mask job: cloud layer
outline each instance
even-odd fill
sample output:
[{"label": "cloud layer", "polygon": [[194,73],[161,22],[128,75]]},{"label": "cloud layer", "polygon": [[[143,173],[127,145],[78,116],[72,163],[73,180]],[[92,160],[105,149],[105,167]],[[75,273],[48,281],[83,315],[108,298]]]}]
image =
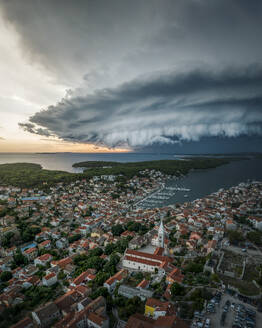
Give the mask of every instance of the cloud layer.
[{"label": "cloud layer", "polygon": [[158,72],[149,76],[133,80],[117,87],[98,90],[91,95],[81,96],[72,94],[68,97],[61,100],[58,104],[41,111],[30,117],[30,123],[20,125],[29,132],[47,136],[55,135],[63,140],[101,144],[111,147],[127,145],[131,147],[140,147],[158,143],[173,143],[185,140],[198,140],[203,137],[216,136],[236,137],[242,135],[262,134],[262,68],[257,64],[244,69],[227,69],[216,72],[202,68],[187,72]]},{"label": "cloud layer", "polygon": [[[58,137],[65,141],[91,143],[112,147],[127,146],[135,149],[156,144],[172,145],[186,141],[197,141],[203,138],[248,136],[261,135],[262,75],[262,44],[260,40],[262,16],[262,0],[242,0],[150,0],[113,0],[109,1],[97,0],[47,0],[43,1],[27,0],[2,0],[0,4],[0,12],[8,24],[17,32],[21,50],[31,65],[40,65],[41,69],[53,78],[54,88],[62,85],[64,89],[69,89],[63,99],[59,91],[47,104],[55,104],[48,107],[44,101],[40,111],[37,107],[27,122],[19,123],[19,127],[32,134],[47,137]],[[39,99],[39,92],[34,92],[34,87],[30,87],[31,93]],[[61,99],[56,105],[54,99]]]}]

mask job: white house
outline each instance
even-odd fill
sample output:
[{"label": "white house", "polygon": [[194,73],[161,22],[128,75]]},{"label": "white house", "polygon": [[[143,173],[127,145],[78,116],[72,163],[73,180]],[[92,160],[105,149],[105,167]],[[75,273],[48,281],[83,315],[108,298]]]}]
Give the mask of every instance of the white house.
[{"label": "white house", "polygon": [[34,264],[37,265],[37,264],[45,266],[48,262],[49,263],[52,259],[53,258],[51,254],[43,254],[43,255],[38,257],[35,259],[34,260]]},{"label": "white house", "polygon": [[42,282],[44,286],[49,286],[47,287],[54,285],[57,281],[57,277],[55,273],[51,273],[49,274],[44,277],[43,276]]},{"label": "white house", "polygon": [[262,218],[256,217],[249,217],[249,222],[251,222],[253,226],[259,230],[262,230]]},{"label": "white house", "polygon": [[108,292],[111,293],[115,290],[117,283],[122,282],[123,280],[127,275],[127,271],[123,269],[122,269],[113,276],[108,279],[105,281],[103,286],[108,289]]},{"label": "white house", "polygon": [[226,229],[229,230],[235,230],[236,229],[236,225],[232,219],[230,219],[226,221]]}]

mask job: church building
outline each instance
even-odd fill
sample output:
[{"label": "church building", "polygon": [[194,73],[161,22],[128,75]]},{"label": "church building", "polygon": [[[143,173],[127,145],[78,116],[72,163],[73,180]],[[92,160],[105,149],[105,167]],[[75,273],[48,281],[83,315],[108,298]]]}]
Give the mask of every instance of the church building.
[{"label": "church building", "polygon": [[165,273],[168,269],[168,271],[172,269],[172,261],[169,257],[164,255],[166,247],[165,236],[165,232],[163,223],[161,218],[160,224],[156,238],[152,239],[151,244],[157,247],[154,253],[152,254],[140,251],[129,249],[126,250],[124,258],[122,263],[124,268],[146,272],[156,273],[154,272]]}]

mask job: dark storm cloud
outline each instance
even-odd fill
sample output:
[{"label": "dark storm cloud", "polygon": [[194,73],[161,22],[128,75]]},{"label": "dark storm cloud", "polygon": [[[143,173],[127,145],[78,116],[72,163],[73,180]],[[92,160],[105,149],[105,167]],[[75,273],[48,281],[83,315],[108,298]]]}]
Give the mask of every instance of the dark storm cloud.
[{"label": "dark storm cloud", "polygon": [[103,87],[134,78],[142,73],[148,73],[154,70],[160,70],[182,64],[189,68],[196,62],[207,62],[217,66],[233,63],[250,63],[260,61],[262,57],[262,47],[260,39],[262,12],[262,2],[258,0],[210,0],[150,0],[113,0],[109,1],[99,0],[94,1],[86,0],[44,0],[2,0],[0,6],[6,20],[14,26],[19,34],[22,48],[31,61],[41,63],[57,75],[60,79],[65,80],[71,85],[76,78],[79,82],[84,75],[88,85]]},{"label": "dark storm cloud", "polygon": [[262,2],[258,0],[209,0],[132,0],[93,1],[85,0],[47,0],[43,1],[27,0],[2,0],[0,7],[6,21],[14,26],[20,38],[21,48],[32,63],[39,63],[52,72],[59,82],[72,88],[60,102],[31,116],[28,123],[22,123],[21,127],[29,132],[48,136],[54,135],[66,141],[96,143],[110,146],[127,145],[137,147],[155,144],[178,143],[184,140],[198,140],[203,137],[223,136],[232,137],[247,135],[261,134],[262,62],[262,44],[260,40],[262,15]]},{"label": "dark storm cloud", "polygon": [[19,127],[23,129],[25,131],[33,134],[37,134],[39,135],[48,137],[52,135],[47,129],[40,128],[35,126],[34,124],[30,123],[19,123]]},{"label": "dark storm cloud", "polygon": [[262,134],[262,67],[255,65],[244,69],[226,69],[218,72],[202,69],[186,72],[163,72],[122,84],[117,88],[97,90],[93,95],[72,97],[64,99],[56,105],[37,113],[30,118],[30,123],[24,126],[27,131],[37,133],[36,126],[40,126],[49,134],[55,135],[65,140],[103,144],[112,147],[126,144],[132,147],[148,145],[155,143],[172,143],[183,140],[198,140],[202,137],[211,136],[221,136],[234,137],[242,135]]}]

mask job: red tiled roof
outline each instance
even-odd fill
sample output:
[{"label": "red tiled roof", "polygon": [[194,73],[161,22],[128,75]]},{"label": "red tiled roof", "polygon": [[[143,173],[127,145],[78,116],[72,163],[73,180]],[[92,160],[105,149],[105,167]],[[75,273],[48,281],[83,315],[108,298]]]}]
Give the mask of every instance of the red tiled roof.
[{"label": "red tiled roof", "polygon": [[27,254],[29,254],[37,250],[35,247],[33,247],[28,249],[24,252]]},{"label": "red tiled roof", "polygon": [[144,279],[135,287],[145,288],[149,283],[149,281],[145,279]]},{"label": "red tiled roof", "polygon": [[115,278],[113,277],[111,277],[109,278],[104,282],[108,285],[112,285],[115,281]]},{"label": "red tiled roof", "polygon": [[161,247],[157,247],[155,251],[154,250],[154,255],[160,255],[161,256],[163,254],[164,250],[165,249]]},{"label": "red tiled roof", "polygon": [[155,326],[158,327],[163,327],[167,328],[178,327],[176,324],[177,319],[175,315],[171,315],[173,316],[162,316],[157,318],[155,322]]},{"label": "red tiled roof", "polygon": [[43,254],[43,255],[37,258],[37,259],[42,261],[46,261],[51,258],[52,258],[52,255],[47,253],[48,254]]},{"label": "red tiled roof", "polygon": [[88,319],[98,325],[102,326],[102,325],[105,320],[105,318],[92,312],[88,314]]},{"label": "red tiled roof", "polygon": [[215,247],[217,243],[217,241],[215,240],[209,240],[208,243],[207,247],[210,248],[215,248]]},{"label": "red tiled roof", "polygon": [[51,244],[51,240],[46,240],[42,242],[38,245],[40,246],[44,246],[49,244],[50,242]]},{"label": "red tiled roof", "polygon": [[44,277],[45,280],[48,280],[56,276],[56,274],[52,272],[52,273],[49,274]]},{"label": "red tiled roof", "polygon": [[141,314],[137,313],[129,317],[126,327],[127,328],[153,328],[154,326],[154,320],[150,318],[144,316]]},{"label": "red tiled roof", "polygon": [[156,309],[157,307],[157,309],[161,309],[163,311],[167,311],[169,306],[169,302],[163,302],[157,299],[153,298],[148,298],[146,302],[146,306],[152,307]]},{"label": "red tiled roof", "polygon": [[167,278],[181,283],[183,281],[184,277],[184,275],[182,274],[180,269],[175,267],[172,271],[167,277]]},{"label": "red tiled roof", "polygon": [[40,281],[39,277],[35,275],[30,277],[26,280],[29,284],[30,282],[33,286],[34,285]]},{"label": "red tiled roof", "polygon": [[160,262],[164,261],[168,259],[168,257],[164,256],[156,255],[142,252],[134,250],[128,249],[126,251],[126,255],[138,257],[148,258],[146,259]]},{"label": "red tiled roof", "polygon": [[109,285],[113,284],[115,280],[121,281],[123,278],[126,271],[127,270],[122,269],[113,276],[106,280],[105,283]]},{"label": "red tiled roof", "polygon": [[79,285],[80,284],[85,280],[86,280],[89,275],[90,274],[86,271],[82,273],[77,277],[75,278],[73,282],[75,285]]},{"label": "red tiled roof", "polygon": [[147,260],[140,258],[128,256],[126,254],[125,259],[126,260],[135,262],[149,265],[154,266],[160,266],[162,262],[158,262],[149,260]]},{"label": "red tiled roof", "polygon": [[66,265],[71,264],[73,262],[71,258],[69,257],[62,259],[57,262],[56,264],[60,267],[66,267]]}]

